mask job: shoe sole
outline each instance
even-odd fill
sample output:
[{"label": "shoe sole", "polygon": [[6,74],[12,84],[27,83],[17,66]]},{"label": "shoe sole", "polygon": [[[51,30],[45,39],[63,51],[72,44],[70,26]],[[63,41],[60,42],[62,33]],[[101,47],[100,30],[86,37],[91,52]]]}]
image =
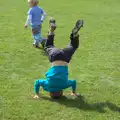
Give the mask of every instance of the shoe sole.
[{"label": "shoe sole", "polygon": [[82,20],[78,20],[75,25],[75,26],[72,31],[73,34],[77,34],[81,27],[83,27],[84,21]]}]

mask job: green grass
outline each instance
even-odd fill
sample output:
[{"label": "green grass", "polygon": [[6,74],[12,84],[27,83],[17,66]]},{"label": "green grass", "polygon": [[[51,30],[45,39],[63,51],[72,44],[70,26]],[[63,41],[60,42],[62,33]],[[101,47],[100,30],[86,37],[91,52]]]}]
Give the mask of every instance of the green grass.
[{"label": "green grass", "polygon": [[[45,36],[48,29],[48,20],[50,15],[56,17],[58,29],[56,31],[56,46],[60,48],[61,47],[65,47],[68,42],[68,38],[72,27],[76,20],[80,18],[84,19],[85,23],[84,27],[81,31],[81,46],[76,53],[73,58],[69,67],[70,74],[69,79],[77,79],[77,91],[84,97],[74,100],[70,98],[56,101],[52,101],[49,99],[47,99],[48,93],[41,91],[41,96],[47,96],[38,100],[34,100],[30,98],[33,94],[33,84],[35,79],[43,78],[45,73],[49,67],[48,61],[46,56],[43,56],[42,51],[32,48],[32,40],[31,36],[30,29],[25,30],[24,25],[26,18],[26,14],[28,9],[26,0],[1,0],[0,3],[0,71],[0,120],[68,120],[120,120],[120,52],[120,7],[120,0],[52,0],[40,0],[40,6],[46,11],[48,16],[45,21],[43,26],[42,33]],[[65,91],[66,93],[70,92],[70,89]]]}]

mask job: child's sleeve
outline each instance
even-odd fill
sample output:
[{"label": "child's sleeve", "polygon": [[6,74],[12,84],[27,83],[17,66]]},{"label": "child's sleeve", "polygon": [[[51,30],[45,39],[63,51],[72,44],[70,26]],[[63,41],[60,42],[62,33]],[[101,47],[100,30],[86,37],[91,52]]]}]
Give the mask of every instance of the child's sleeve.
[{"label": "child's sleeve", "polygon": [[32,15],[33,14],[33,10],[34,9],[30,8],[27,14],[30,15]]},{"label": "child's sleeve", "polygon": [[68,80],[67,88],[70,87],[72,87],[72,91],[75,91],[76,89],[76,80]]},{"label": "child's sleeve", "polygon": [[34,91],[35,93],[39,93],[39,90],[41,85],[41,81],[40,80],[36,80],[34,86]]},{"label": "child's sleeve", "polygon": [[27,25],[27,26],[31,23],[32,19],[32,9],[30,9],[27,14],[28,14],[27,19],[25,25]]},{"label": "child's sleeve", "polygon": [[43,22],[46,16],[46,14],[42,8],[41,10],[41,14],[42,14],[41,18],[41,22]]},{"label": "child's sleeve", "polygon": [[47,80],[39,79],[41,80],[36,80],[34,85],[34,89],[35,95],[37,93],[38,95],[40,87],[45,87],[45,81]]},{"label": "child's sleeve", "polygon": [[32,15],[28,15],[27,18],[25,25],[27,25],[27,26],[31,23],[32,19]]}]

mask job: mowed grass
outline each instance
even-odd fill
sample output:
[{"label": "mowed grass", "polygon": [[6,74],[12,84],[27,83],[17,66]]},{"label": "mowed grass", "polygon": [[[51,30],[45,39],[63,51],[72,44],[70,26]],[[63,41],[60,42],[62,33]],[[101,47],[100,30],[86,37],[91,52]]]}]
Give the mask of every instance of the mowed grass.
[{"label": "mowed grass", "polygon": [[[48,30],[48,21],[50,16],[54,16],[57,21],[57,26],[55,43],[58,48],[65,47],[69,40],[69,34],[74,24],[77,19],[84,19],[85,24],[83,29],[81,31],[81,36],[80,47],[77,51],[73,58],[69,67],[69,79],[77,79],[77,91],[83,96],[75,100],[71,99],[67,94],[68,99],[56,100],[50,100],[47,93],[41,90],[41,96],[46,96],[38,100],[34,100],[30,97],[34,94],[33,89],[34,80],[44,78],[44,74],[50,66],[47,57],[43,55],[42,50],[33,49],[30,29],[24,29],[24,25],[26,18],[26,14],[28,10],[27,4],[26,0],[10,0],[12,1],[4,0],[0,2],[0,120],[68,120],[120,120],[120,5],[120,0],[60,0],[40,0],[40,6],[45,10],[48,15],[43,25],[42,34],[44,37]],[[66,94],[70,93],[71,89],[65,91]]]}]

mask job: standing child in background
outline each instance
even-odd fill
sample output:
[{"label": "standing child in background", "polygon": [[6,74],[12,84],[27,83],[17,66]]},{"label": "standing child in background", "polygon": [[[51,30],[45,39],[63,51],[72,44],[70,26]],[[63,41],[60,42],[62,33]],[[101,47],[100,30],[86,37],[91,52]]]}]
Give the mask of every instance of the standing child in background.
[{"label": "standing child in background", "polygon": [[33,38],[34,40],[33,45],[35,48],[39,48],[39,43],[42,43],[40,44],[44,43],[43,39],[44,40],[41,36],[41,30],[42,24],[45,18],[46,14],[43,9],[41,9],[38,5],[38,0],[28,0],[28,3],[30,8],[28,12],[28,15],[27,20],[25,24],[25,28],[27,28],[30,23],[32,31]]}]

